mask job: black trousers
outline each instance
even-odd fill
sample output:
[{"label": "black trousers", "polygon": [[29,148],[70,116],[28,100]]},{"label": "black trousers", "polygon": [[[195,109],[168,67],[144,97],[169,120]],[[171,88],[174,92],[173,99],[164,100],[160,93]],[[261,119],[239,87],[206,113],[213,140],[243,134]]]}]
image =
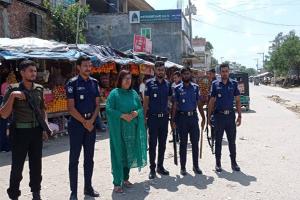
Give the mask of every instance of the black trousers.
[{"label": "black trousers", "polygon": [[230,154],[231,160],[235,162],[236,156],[236,142],[235,144],[236,138],[236,130],[235,117],[235,113],[233,112],[228,115],[226,115],[219,113],[220,114],[215,114],[215,135],[216,139],[215,148],[215,152],[216,160],[220,162],[221,157],[222,145],[222,140],[225,130],[227,137]]},{"label": "black trousers", "polygon": [[30,179],[29,185],[31,188],[31,192],[39,192],[41,189],[41,185],[42,177],[41,173],[42,165],[42,150],[43,144],[42,133],[42,129],[39,127],[35,128],[25,129],[16,129],[10,136],[12,147],[12,161],[9,187],[6,191],[11,199],[19,197],[21,195],[21,191],[19,189],[22,178],[22,173],[24,165],[25,160],[28,154],[29,161]]},{"label": "black trousers", "polygon": [[199,145],[200,131],[198,121],[199,121],[197,115],[191,116],[179,115],[177,125],[179,129],[180,139],[180,158],[181,168],[184,169],[186,168],[187,145],[188,140],[188,136],[190,133],[190,139],[192,146],[193,167],[199,167],[198,159],[199,155]]},{"label": "black trousers", "polygon": [[166,147],[166,143],[168,134],[168,124],[169,120],[167,115],[161,118],[159,118],[155,116],[149,116],[148,120],[149,136],[149,151],[150,169],[151,171],[155,171],[156,165],[155,161],[156,159],[156,153],[157,141],[158,143],[158,159],[157,166],[158,168],[163,167],[164,157]]}]

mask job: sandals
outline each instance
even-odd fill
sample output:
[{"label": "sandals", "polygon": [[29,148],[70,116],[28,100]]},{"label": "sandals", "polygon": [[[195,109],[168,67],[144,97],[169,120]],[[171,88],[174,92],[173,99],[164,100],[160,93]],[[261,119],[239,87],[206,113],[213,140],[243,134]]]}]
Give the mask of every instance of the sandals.
[{"label": "sandals", "polygon": [[124,193],[124,192],[123,188],[119,186],[115,186],[114,188],[114,192],[117,193]]},{"label": "sandals", "polygon": [[134,187],[133,186],[133,184],[132,183],[128,181],[124,181],[124,183],[123,183],[125,187],[130,188]]}]

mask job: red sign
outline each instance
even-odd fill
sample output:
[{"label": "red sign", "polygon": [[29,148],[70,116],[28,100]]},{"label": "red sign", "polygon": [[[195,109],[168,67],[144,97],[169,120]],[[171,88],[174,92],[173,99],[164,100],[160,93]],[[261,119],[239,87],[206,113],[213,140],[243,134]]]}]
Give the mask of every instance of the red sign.
[{"label": "red sign", "polygon": [[152,42],[151,40],[146,38],[146,37],[139,35],[134,35],[134,43],[133,48],[134,52],[145,52],[151,54],[152,52]]}]

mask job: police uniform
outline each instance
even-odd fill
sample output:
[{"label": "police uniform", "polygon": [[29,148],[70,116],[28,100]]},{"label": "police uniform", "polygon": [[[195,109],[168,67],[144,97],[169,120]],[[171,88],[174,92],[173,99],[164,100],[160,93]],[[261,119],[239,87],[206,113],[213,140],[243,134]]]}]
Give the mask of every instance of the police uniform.
[{"label": "police uniform", "polygon": [[178,127],[180,136],[180,156],[181,170],[185,170],[186,166],[187,146],[188,134],[190,134],[190,138],[192,146],[193,165],[195,169],[199,168],[198,160],[199,152],[199,143],[200,131],[198,122],[199,120],[197,114],[197,110],[198,102],[200,99],[200,91],[198,85],[194,83],[190,82],[189,86],[185,86],[184,83],[179,84],[175,89],[173,96],[177,104],[177,118],[175,122]]},{"label": "police uniform", "polygon": [[[21,195],[21,191],[19,189],[22,178],[22,173],[24,164],[27,154],[29,158],[30,180],[29,186],[31,187],[31,193],[39,194],[41,188],[42,174],[41,176],[42,164],[42,149],[43,143],[42,128],[37,120],[34,112],[31,108],[29,104],[26,100],[18,100],[17,97],[14,101],[13,112],[12,114],[13,118],[12,124],[12,128],[10,132],[11,143],[12,157],[12,161],[10,179],[10,184],[7,193],[11,199],[17,199]],[[34,99],[37,106],[39,106],[41,110],[44,110],[45,108],[43,97],[43,86],[33,83],[33,89],[28,91],[29,95]],[[19,91],[26,90],[22,82],[19,84],[14,84],[9,87],[7,92],[3,100],[3,105],[6,103],[10,95],[14,91]]]},{"label": "police uniform", "polygon": [[216,139],[215,148],[215,154],[217,166],[221,166],[220,162],[221,158],[222,140],[224,132],[225,130],[226,132],[229,145],[230,156],[231,158],[232,164],[236,165],[236,143],[235,145],[236,137],[236,129],[235,118],[236,118],[234,110],[234,105],[233,105],[235,97],[240,95],[237,82],[231,79],[225,84],[220,80],[215,80],[212,85],[211,92],[211,96],[216,98],[214,115],[215,123],[215,135]]},{"label": "police uniform", "polygon": [[150,168],[151,172],[155,172],[156,165],[155,162],[156,156],[156,152],[157,140],[158,142],[158,157],[157,168],[158,170],[163,169],[164,154],[166,147],[166,143],[168,132],[169,113],[168,104],[168,100],[172,95],[172,91],[171,84],[166,80],[164,80],[160,83],[157,78],[153,78],[148,80],[146,84],[145,96],[149,97],[149,107],[147,115],[148,115],[149,140],[149,150]]},{"label": "police uniform", "polygon": [[[84,152],[84,179],[85,181],[84,186],[85,190],[92,190],[92,183],[91,183],[93,171],[94,163],[93,159],[94,155],[94,149],[96,138],[96,131],[95,129],[91,132],[84,128],[82,124],[73,117],[71,117],[68,124],[68,131],[70,139],[69,171],[70,180],[70,184],[72,195],[77,196],[78,174],[78,166],[81,149],[83,146]],[[75,107],[77,111],[81,114],[81,116],[87,120],[91,119],[94,113],[97,106],[96,103],[96,98],[100,96],[99,92],[98,83],[96,79],[89,77],[86,81],[79,75],[69,80],[66,85],[67,97],[69,99],[74,99]]]}]

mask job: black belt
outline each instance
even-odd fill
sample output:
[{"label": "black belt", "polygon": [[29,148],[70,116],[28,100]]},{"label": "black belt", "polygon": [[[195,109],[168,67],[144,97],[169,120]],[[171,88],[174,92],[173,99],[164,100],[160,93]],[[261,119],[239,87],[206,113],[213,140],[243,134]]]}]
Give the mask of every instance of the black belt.
[{"label": "black belt", "polygon": [[158,113],[152,114],[152,113],[149,115],[159,118],[161,118],[169,116],[169,114],[167,113]]},{"label": "black belt", "polygon": [[88,120],[92,118],[93,114],[94,113],[83,113],[85,114],[81,114],[84,119]]},{"label": "black belt", "polygon": [[197,114],[196,110],[187,112],[182,111],[178,111],[179,114],[181,115],[190,116],[188,117],[192,116],[197,115]]},{"label": "black belt", "polygon": [[225,114],[223,115],[228,115],[234,112],[233,110],[219,110],[221,111],[216,111],[216,113]]}]

